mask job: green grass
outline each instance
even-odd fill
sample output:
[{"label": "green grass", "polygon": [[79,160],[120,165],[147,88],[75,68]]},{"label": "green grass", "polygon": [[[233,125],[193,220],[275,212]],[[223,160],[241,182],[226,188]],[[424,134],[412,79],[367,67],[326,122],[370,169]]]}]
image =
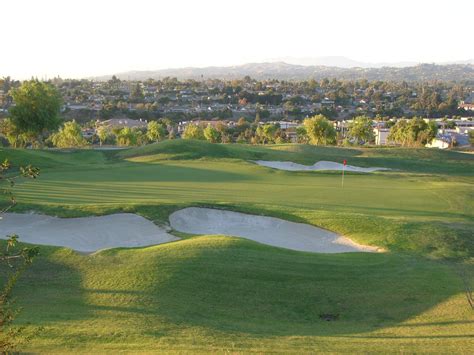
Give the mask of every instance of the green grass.
[{"label": "green grass", "polygon": [[[25,350],[87,352],[126,350],[197,351],[269,351],[296,352],[321,350],[334,351],[385,352],[389,350],[468,351],[472,344],[472,313],[464,299],[462,282],[450,266],[402,255],[360,254],[319,255],[282,250],[235,238],[211,236],[194,238],[151,248],[112,250],[85,257],[63,250],[43,247],[43,255],[23,279],[16,293],[24,309],[19,321],[29,324],[27,335],[38,327],[44,328]],[[319,317],[324,314],[338,315],[338,320],[327,322]]]},{"label": "green grass", "polygon": [[[234,352],[468,352],[473,346],[473,313],[466,300],[464,282],[472,282],[474,247],[474,156],[455,152],[421,149],[354,149],[292,145],[261,147],[242,145],[213,145],[202,142],[176,140],[118,152],[81,151],[73,152],[0,149],[0,159],[7,157],[16,165],[31,163],[43,169],[38,181],[23,180],[14,188],[19,203],[15,211],[35,210],[66,217],[114,213],[121,211],[138,213],[160,224],[166,222],[170,212],[186,206],[210,206],[279,217],[289,220],[314,224],[344,234],[359,242],[385,247],[389,252],[381,254],[309,254],[275,248],[240,239],[218,236],[187,236],[182,241],[148,248],[110,250],[87,256],[64,249],[42,247],[42,254],[21,281],[16,293],[24,311],[17,322],[27,325],[27,335],[39,327],[45,328],[33,337],[26,350],[45,352],[151,351]],[[346,158],[351,165],[388,167],[397,170],[370,174],[347,173],[343,190],[340,186],[340,174],[333,172],[284,172],[257,166],[249,160],[291,160],[308,165],[320,160],[341,161]],[[328,322],[321,319],[320,314],[339,315],[337,320]],[[464,279],[458,275],[464,270]]]}]

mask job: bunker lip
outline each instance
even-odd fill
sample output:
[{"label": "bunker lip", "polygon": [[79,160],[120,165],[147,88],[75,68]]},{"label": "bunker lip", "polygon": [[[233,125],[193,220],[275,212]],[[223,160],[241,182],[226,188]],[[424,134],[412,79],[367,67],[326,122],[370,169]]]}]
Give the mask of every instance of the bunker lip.
[{"label": "bunker lip", "polygon": [[37,214],[6,213],[1,215],[0,224],[0,238],[4,238],[8,235],[15,234],[19,236],[20,241],[33,244],[67,247],[82,253],[91,253],[99,250],[122,247],[141,247],[155,245],[177,240],[178,238],[166,232],[164,228],[159,227],[149,220],[136,214],[123,213],[101,216],[74,218],[61,218]]},{"label": "bunker lip", "polygon": [[306,224],[291,222],[277,218],[253,215],[230,211],[195,207],[189,207],[174,212],[169,217],[171,227],[180,232],[196,234],[213,234],[226,235],[245,238],[264,244],[299,251],[322,253],[369,252],[381,251],[378,247],[367,246],[358,244],[349,239],[327,230]]},{"label": "bunker lip", "polygon": [[349,165],[344,166],[342,163],[333,162],[329,161],[319,161],[312,165],[305,165],[296,163],[289,161],[272,161],[256,160],[255,163],[259,165],[280,170],[291,171],[323,171],[327,170],[340,171],[344,170],[350,172],[357,172],[368,173],[378,171],[386,171],[392,169],[380,167],[370,167],[366,168]]}]

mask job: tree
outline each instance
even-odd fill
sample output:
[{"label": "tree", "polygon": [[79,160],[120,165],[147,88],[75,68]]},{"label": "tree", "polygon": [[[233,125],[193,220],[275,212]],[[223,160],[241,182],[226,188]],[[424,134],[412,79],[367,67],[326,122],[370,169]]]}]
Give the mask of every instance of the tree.
[{"label": "tree", "polygon": [[147,126],[147,129],[146,136],[148,140],[154,142],[163,140],[166,136],[167,135],[167,131],[164,125],[159,123],[156,121],[150,121]]},{"label": "tree", "polygon": [[42,140],[42,135],[49,131],[53,131],[57,129],[61,122],[59,114],[62,100],[59,93],[53,85],[35,80],[25,82],[18,88],[12,89],[10,92],[16,106],[11,107],[10,112],[11,120],[20,132],[33,135],[41,144]]},{"label": "tree", "polygon": [[85,138],[83,137],[82,132],[80,125],[74,121],[65,122],[62,128],[58,132],[51,135],[50,140],[56,147],[63,148],[83,147],[88,144]]},{"label": "tree", "polygon": [[256,132],[256,137],[258,138],[259,142],[264,144],[269,143],[274,143],[276,135],[278,128],[276,125],[272,124],[264,124],[266,125],[261,125],[257,127]]},{"label": "tree", "polygon": [[138,129],[132,129],[132,131],[135,136],[135,141],[134,145],[141,146],[139,145],[144,145],[148,143],[148,139],[146,135],[142,130]]},{"label": "tree", "polygon": [[137,144],[137,137],[136,133],[132,129],[128,127],[124,127],[124,128],[120,130],[117,134],[117,144],[120,146],[132,146]]},{"label": "tree", "polygon": [[372,120],[365,116],[359,116],[354,118],[352,122],[349,126],[348,133],[349,137],[353,139],[357,144],[362,144],[369,143],[373,141],[375,137],[374,136],[372,124]]},{"label": "tree", "polygon": [[471,145],[474,145],[474,131],[472,130],[470,131],[469,132],[469,141]]},{"label": "tree", "polygon": [[206,140],[212,143],[216,143],[220,142],[221,138],[221,133],[215,128],[210,124],[204,129],[203,133]]},{"label": "tree", "polygon": [[[40,250],[36,247],[28,248],[18,248],[18,235],[11,235],[7,237],[5,246],[0,251],[0,266],[6,266],[6,280],[2,284],[3,289],[0,289],[0,352],[4,354],[13,352],[18,344],[21,328],[16,330],[12,329],[11,326],[18,312],[15,308],[12,298],[12,293],[15,285],[18,279],[31,263]],[[6,159],[0,166],[0,193],[9,197],[10,203],[0,211],[0,218],[9,209],[16,204],[15,198],[13,196],[10,189],[15,184],[15,180],[20,177],[35,178],[39,175],[39,169],[29,166],[19,169],[20,173],[16,175],[7,175],[8,171],[12,166]]]},{"label": "tree", "polygon": [[391,127],[388,137],[389,140],[404,146],[422,146],[434,139],[437,133],[437,126],[435,122],[431,121],[427,124],[422,118],[416,117],[409,120],[403,119],[398,120],[395,125]]},{"label": "tree", "polygon": [[21,133],[9,117],[0,122],[0,134],[4,135],[11,146],[15,148],[24,148],[30,139],[30,137],[25,133]]},{"label": "tree", "polygon": [[306,130],[307,135],[310,143],[314,145],[323,145],[334,144],[336,141],[336,132],[332,124],[327,118],[322,115],[318,115],[313,117],[305,119],[303,125]]},{"label": "tree", "polygon": [[237,123],[238,128],[239,127],[243,127],[247,128],[249,125],[249,124],[245,118],[244,117],[240,117]]},{"label": "tree", "polygon": [[305,128],[301,126],[296,128],[296,132],[297,140],[298,143],[302,143],[307,144],[308,142],[308,136]]},{"label": "tree", "polygon": [[192,123],[191,123],[186,126],[182,135],[183,140],[184,139],[192,139],[203,140],[205,139],[204,134],[202,127]]},{"label": "tree", "polygon": [[108,134],[108,132],[107,128],[103,126],[98,126],[96,130],[97,137],[99,138],[99,143],[101,147],[103,143],[104,143],[107,138]]},{"label": "tree", "polygon": [[131,97],[135,102],[143,100],[144,97],[142,89],[140,85],[140,83],[136,83],[131,92]]}]

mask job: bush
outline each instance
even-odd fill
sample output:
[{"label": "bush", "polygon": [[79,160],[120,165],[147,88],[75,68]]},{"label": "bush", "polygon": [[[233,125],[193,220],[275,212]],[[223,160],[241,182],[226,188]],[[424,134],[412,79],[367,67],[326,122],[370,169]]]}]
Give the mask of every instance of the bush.
[{"label": "bush", "polygon": [[205,138],[203,128],[195,124],[191,123],[186,126],[182,136],[183,139],[191,139],[204,140]]},{"label": "bush", "polygon": [[132,146],[137,145],[137,133],[128,127],[125,127],[119,131],[116,135],[116,140],[118,145],[121,146]]},{"label": "bush", "polygon": [[80,125],[73,121],[68,122],[64,123],[63,127],[56,133],[50,136],[50,140],[54,146],[61,148],[83,147],[88,144],[85,138],[83,137],[82,132]]}]

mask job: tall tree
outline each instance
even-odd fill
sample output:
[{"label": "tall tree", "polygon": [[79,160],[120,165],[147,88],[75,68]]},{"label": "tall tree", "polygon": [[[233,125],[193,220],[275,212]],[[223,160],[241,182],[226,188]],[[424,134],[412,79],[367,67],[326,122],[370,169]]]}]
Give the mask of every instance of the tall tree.
[{"label": "tall tree", "polygon": [[221,139],[221,132],[220,132],[210,124],[204,129],[203,133],[206,140],[212,143],[218,143]]},{"label": "tall tree", "polygon": [[184,139],[192,139],[203,140],[205,139],[204,134],[202,127],[199,126],[191,123],[186,126],[182,135],[183,140]]},{"label": "tall tree", "polygon": [[421,117],[415,117],[409,120],[404,119],[398,120],[396,124],[391,128],[387,139],[403,146],[421,146],[430,142],[436,137],[437,131],[437,126],[435,122],[431,121],[427,124]]},{"label": "tall tree", "polygon": [[117,142],[119,146],[132,146],[137,144],[137,132],[128,127],[125,127],[119,131],[117,135]]},{"label": "tall tree", "polygon": [[136,83],[136,84],[131,91],[131,98],[136,102],[142,101],[144,97],[142,88],[141,87],[140,83]]},{"label": "tall tree", "polygon": [[99,139],[99,143],[101,147],[103,143],[104,143],[107,138],[108,134],[108,131],[106,127],[102,126],[98,126],[96,130],[96,134]]},{"label": "tall tree", "polygon": [[335,144],[336,140],[336,132],[331,122],[327,118],[322,115],[317,115],[310,118],[305,119],[303,123],[305,129],[310,143],[316,145],[324,145]]},{"label": "tall tree", "polygon": [[166,136],[167,135],[167,131],[164,125],[155,121],[150,121],[147,126],[147,129],[146,136],[150,141],[155,142],[163,140]]},{"label": "tall tree", "polygon": [[264,144],[269,143],[274,143],[276,135],[278,128],[276,125],[272,124],[266,124],[264,125],[259,125],[256,130],[256,137],[258,138],[259,142]]},{"label": "tall tree", "polygon": [[82,147],[87,145],[87,140],[83,137],[82,132],[80,125],[73,120],[65,123],[63,127],[56,133],[52,134],[50,138],[52,143],[57,147],[61,148],[65,148]]},{"label": "tall tree", "polygon": [[61,119],[59,115],[62,100],[59,93],[53,85],[35,80],[24,82],[19,88],[15,88],[10,91],[15,105],[10,110],[10,116],[12,121],[20,132],[30,134],[36,136],[37,140],[41,143],[44,134],[49,131],[53,131],[57,129],[61,123]]},{"label": "tall tree", "polygon": [[357,144],[363,144],[372,142],[374,140],[374,136],[372,124],[372,120],[365,116],[359,116],[354,118],[352,122],[349,126],[348,133],[349,137],[353,139]]}]

